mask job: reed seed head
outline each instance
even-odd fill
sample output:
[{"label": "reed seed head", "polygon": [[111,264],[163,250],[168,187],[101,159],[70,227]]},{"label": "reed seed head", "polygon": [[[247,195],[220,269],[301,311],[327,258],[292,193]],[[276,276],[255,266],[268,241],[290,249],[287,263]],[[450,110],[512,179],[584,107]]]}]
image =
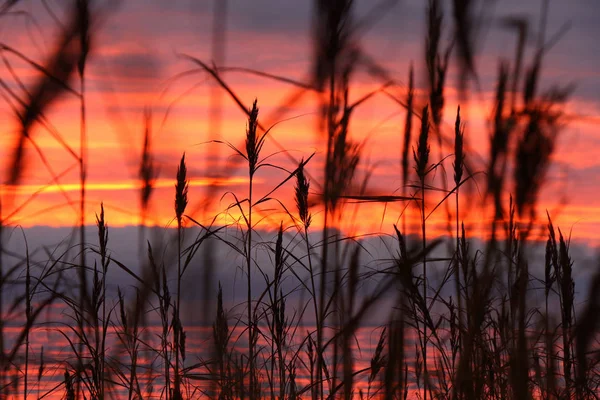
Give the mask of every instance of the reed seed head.
[{"label": "reed seed head", "polygon": [[255,99],[252,107],[249,111],[248,124],[246,134],[246,150],[250,175],[252,176],[256,170],[259,156],[263,141],[257,134],[258,120],[258,114],[259,110],[257,104],[257,99]]},{"label": "reed seed head", "polygon": [[417,152],[413,148],[413,153],[416,166],[415,167],[419,179],[423,181],[427,172],[427,167],[429,158],[430,148],[428,143],[429,127],[429,116],[428,107],[427,105],[423,108],[422,115],[421,128],[418,143]]},{"label": "reed seed head", "polygon": [[463,141],[464,130],[461,126],[460,106],[458,106],[456,119],[455,126],[455,160],[453,164],[454,170],[454,177],[455,185],[458,186],[462,180],[464,162]]},{"label": "reed seed head", "polygon": [[145,115],[145,119],[144,142],[139,172],[139,177],[142,182],[141,195],[141,202],[142,210],[145,211],[148,207],[149,200],[154,186],[154,181],[156,177],[156,170],[151,151],[151,115],[150,111],[146,110]]},{"label": "reed seed head", "polygon": [[180,353],[183,361],[185,361],[186,355],[186,337],[187,337],[186,333],[180,323],[179,330],[179,339]]},{"label": "reed seed head", "polygon": [[350,62],[353,45],[353,39],[355,27],[353,12],[354,8],[354,0],[315,0],[314,14],[315,18],[314,33],[315,31],[314,46],[313,82],[318,90],[323,90],[328,80]]},{"label": "reed seed head", "polygon": [[99,246],[101,261],[103,272],[105,274],[109,262],[107,258],[108,229],[105,222],[104,213],[103,203],[101,203],[101,211],[99,217],[96,213],[96,218],[98,230]]},{"label": "reed seed head", "polygon": [[229,333],[228,323],[223,306],[223,302],[222,287],[220,281],[218,286],[217,305],[217,310],[215,322],[213,324],[213,337],[218,354],[221,356],[225,355]]},{"label": "reed seed head", "polygon": [[412,62],[411,64],[409,74],[409,87],[407,97],[407,111],[405,123],[404,136],[404,140],[402,152],[402,163],[403,183],[406,187],[408,181],[409,149],[411,138],[412,127],[413,111],[414,87],[414,72]]},{"label": "reed seed head", "polygon": [[295,191],[296,203],[300,219],[304,225],[307,230],[311,223],[311,215],[309,212],[308,197],[310,184],[308,180],[304,174],[304,160],[302,160],[299,165],[296,175],[296,184]]},{"label": "reed seed head", "polygon": [[545,259],[545,295],[547,298],[554,282],[555,278],[554,274],[552,272],[552,241],[549,237],[546,244]]},{"label": "reed seed head", "polygon": [[408,260],[408,255],[405,236],[404,236],[395,224],[393,224],[398,239],[399,245],[399,260],[401,265],[404,265]]},{"label": "reed seed head", "polygon": [[275,250],[275,278],[276,284],[280,278],[283,271],[283,264],[284,260],[283,253],[284,255],[283,242],[283,227],[281,222],[278,232]]},{"label": "reed seed head", "polygon": [[329,204],[332,211],[337,209],[340,199],[347,191],[350,187],[360,160],[362,146],[348,138],[348,134],[350,111],[345,109],[344,115],[333,138],[333,148],[328,160],[326,168],[326,182],[325,199]]},{"label": "reed seed head", "polygon": [[384,365],[386,360],[382,355],[384,348],[386,340],[386,328],[384,327],[381,332],[380,337],[370,364],[371,368],[371,371],[368,379],[369,383],[373,382],[380,370]]},{"label": "reed seed head", "polygon": [[524,216],[525,212],[529,210],[530,213],[534,214],[539,191],[543,183],[550,159],[555,147],[554,136],[547,130],[543,120],[543,115],[536,111],[531,114],[523,137],[519,142],[517,150],[514,175],[517,209],[520,216]]},{"label": "reed seed head", "polygon": [[188,200],[187,196],[188,192],[187,169],[185,163],[185,152],[181,159],[177,172],[177,182],[175,187],[176,191],[175,204],[175,209],[178,225],[181,226],[181,221],[187,205],[188,204]]},{"label": "reed seed head", "polygon": [[90,51],[91,35],[91,17],[90,13],[89,0],[77,0],[76,6],[77,8],[77,21],[80,27],[79,32],[79,39],[81,47],[81,51],[79,55],[78,64],[78,72],[80,76],[83,76],[85,72],[85,67],[88,55]]}]

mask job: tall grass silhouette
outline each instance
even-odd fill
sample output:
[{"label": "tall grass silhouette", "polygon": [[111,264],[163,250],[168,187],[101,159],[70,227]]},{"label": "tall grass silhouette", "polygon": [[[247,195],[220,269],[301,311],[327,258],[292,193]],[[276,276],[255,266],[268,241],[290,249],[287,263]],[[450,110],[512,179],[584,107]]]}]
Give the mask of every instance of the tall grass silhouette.
[{"label": "tall grass silhouette", "polygon": [[[483,17],[476,12],[485,2],[454,0],[451,5],[429,0],[422,11],[426,21],[421,71],[411,63],[406,86],[361,47],[361,36],[388,4],[360,19],[353,0],[315,0],[313,6],[313,55],[305,83],[265,71],[223,66],[227,1],[216,4],[212,63],[194,55],[178,54],[179,59],[212,80],[210,126],[220,131],[222,96],[229,97],[240,110],[239,145],[212,135],[202,146],[216,146],[231,159],[210,173],[211,183],[205,202],[212,202],[221,188],[215,183],[243,165],[247,178],[242,191],[224,190],[221,199],[233,199],[215,218],[197,218],[188,206],[198,194],[190,191],[192,167],[184,149],[173,176],[172,227],[158,240],[147,225],[159,173],[151,107],[144,110],[143,145],[138,165],[140,223],[133,265],[111,252],[110,213],[101,203],[96,215],[97,241],[92,242],[85,226],[91,212],[86,195],[89,160],[86,107],[86,70],[99,25],[115,2],[104,8],[93,0],[72,0],[49,59],[39,63],[9,45],[0,43],[6,67],[13,56],[33,68],[37,77],[27,85],[15,74],[17,90],[0,78],[0,91],[19,125],[0,195],[0,390],[2,398],[107,398],[330,399],[460,399],[597,398],[600,381],[597,347],[600,271],[593,276],[587,300],[576,296],[571,238],[554,225],[549,211],[541,218],[538,202],[565,120],[565,109],[572,87],[541,88],[544,58],[553,41],[545,38],[547,2],[542,5],[540,29],[531,60],[527,60],[528,21],[513,17],[502,19],[502,26],[518,35],[514,60],[500,60],[490,116],[488,157],[480,157],[471,146],[465,104],[452,111],[445,109],[450,61],[457,59],[459,99],[468,103],[470,85],[478,87],[477,54]],[[26,145],[30,145],[60,189],[60,176],[35,140],[35,126],[49,126],[47,113],[62,95],[75,96],[79,103],[79,151],[73,150],[57,131],[54,137],[79,167],[79,202],[71,200],[66,190],[60,193],[80,217],[69,244],[43,250],[44,262],[32,261],[26,231],[22,229],[25,253],[14,252],[16,224],[11,223],[14,195],[32,161]],[[384,193],[371,190],[364,144],[354,134],[356,112],[377,96],[394,100],[404,117],[397,173],[401,188]],[[283,147],[270,154],[270,145],[279,146],[272,131],[291,120],[284,112],[292,110],[305,95],[317,99],[317,152],[299,155]],[[260,92],[250,104],[228,82],[224,74],[235,71],[288,84],[292,91],[271,117],[259,108]],[[398,222],[370,235],[354,235],[347,227],[361,220],[364,204],[399,203],[402,209]],[[244,300],[234,305],[224,299],[223,287],[233,282],[217,282],[215,275],[233,253],[243,278]],[[202,323],[187,322],[184,316],[191,274],[199,271],[204,281],[194,283],[203,300],[193,311]],[[465,204],[478,208],[488,225],[480,238],[464,220]],[[44,326],[69,351],[53,352],[36,340]],[[353,91],[361,73],[380,87],[355,99]],[[445,207],[447,236],[436,234],[429,217]],[[133,287],[113,285],[109,277],[114,270],[131,279]],[[21,1],[4,1],[0,15],[9,19]],[[268,169],[281,175],[258,187],[257,180]],[[369,240],[382,242],[388,254],[370,253]],[[481,202],[466,202],[482,181]],[[452,10],[453,31],[445,27],[447,7]],[[374,327],[371,319],[375,313],[386,319]],[[546,230],[542,241],[534,233],[541,225]],[[374,346],[364,340],[368,332],[375,336]],[[268,218],[277,229],[264,228]]]}]

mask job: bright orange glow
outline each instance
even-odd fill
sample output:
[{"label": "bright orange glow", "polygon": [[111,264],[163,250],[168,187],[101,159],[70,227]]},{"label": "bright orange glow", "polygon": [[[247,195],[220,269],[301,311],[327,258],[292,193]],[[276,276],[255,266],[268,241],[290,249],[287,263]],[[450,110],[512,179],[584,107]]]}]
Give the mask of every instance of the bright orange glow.
[{"label": "bright orange glow", "polygon": [[[113,16],[110,27],[100,31],[87,72],[86,103],[87,148],[86,223],[93,224],[100,202],[104,202],[112,226],[141,224],[138,174],[144,134],[144,108],[152,111],[151,148],[159,175],[155,185],[145,223],[167,226],[173,217],[172,205],[175,168],[182,153],[186,152],[191,173],[189,215],[200,220],[240,221],[241,211],[231,205],[247,196],[247,173],[244,164],[225,144],[208,144],[215,139],[231,143],[244,153],[245,115],[227,93],[221,92],[220,125],[211,123],[212,79],[200,70],[184,75],[198,66],[179,56],[186,53],[208,62],[207,47],[173,24],[171,33],[144,30],[142,23],[131,24],[130,13],[140,10],[129,9]],[[25,165],[22,182],[17,189],[4,187],[3,213],[7,224],[69,226],[78,219],[79,177],[80,99],[67,92],[46,111],[44,119],[35,124],[25,149]],[[596,188],[585,187],[595,175],[599,103],[577,95],[577,91],[565,110],[570,120],[559,138],[547,184],[538,200],[539,222],[543,227],[545,210],[551,211],[557,225],[574,229],[577,239],[600,244],[600,216]],[[265,161],[292,170],[300,159],[317,153],[308,166],[316,205],[313,209],[315,230],[322,221],[322,207],[318,203],[323,167],[324,138],[319,132],[317,95],[307,92],[282,112],[279,107],[300,92],[289,84],[230,69],[221,75],[246,107],[258,97],[261,122],[268,127],[277,122],[266,142],[262,156],[274,155]],[[401,193],[400,160],[405,112],[381,91],[354,111],[350,127],[352,139],[363,144],[360,173],[355,186],[356,192],[369,171],[367,190],[371,195],[388,195]],[[274,35],[263,32],[252,32],[256,46],[246,46],[239,40],[249,33],[235,26],[227,43],[228,65],[264,71],[304,82],[310,77],[310,36]],[[482,75],[481,88],[461,107],[466,129],[467,161],[472,163],[474,173],[486,171],[497,64],[496,55],[484,53],[478,62]],[[345,212],[358,209],[355,219],[342,221],[349,233],[362,234],[393,232],[391,225],[406,219],[407,227],[417,226],[420,211],[412,203],[348,205]],[[402,101],[405,97],[409,58],[392,54],[388,43],[375,36],[365,38],[365,44],[397,82],[385,90]],[[475,237],[485,235],[491,212],[485,198],[485,178],[480,175],[471,189],[461,215]],[[448,140],[440,150],[433,141],[431,157],[450,156],[443,163],[446,170],[451,169],[453,124],[459,98],[455,79],[449,79],[445,92],[445,109],[441,130]],[[0,104],[0,121],[6,134],[0,135],[0,174],[5,182],[20,125],[9,103]],[[5,64],[0,70],[0,79],[12,83],[16,75],[29,87],[41,76],[33,67],[9,55],[10,71]],[[44,47],[22,35],[10,44],[42,64],[53,48],[49,42]],[[253,180],[258,196],[269,193],[287,174],[264,167]],[[293,223],[279,203],[260,204],[264,211],[258,226],[273,227],[283,220]],[[349,95],[353,101],[383,86],[375,79],[357,72]],[[429,219],[431,234],[449,234],[446,221],[454,218],[454,209],[438,208]],[[293,214],[293,179],[273,193]],[[173,11],[147,9],[146,18],[164,27],[166,15],[180,20],[182,16]],[[417,110],[427,102],[427,89],[420,79],[423,66],[417,63]],[[551,64],[543,72],[550,82],[565,69]],[[420,42],[406,42],[403,54],[420,54]],[[588,66],[581,66],[580,76],[593,81],[598,75]],[[431,210],[441,198],[438,193],[431,193],[426,204]],[[52,38],[57,28],[49,23],[40,27]],[[118,30],[129,32],[120,41],[110,40]],[[429,183],[441,186],[439,174]],[[69,83],[78,91],[77,81]]]},{"label": "bright orange glow", "polygon": [[[51,184],[46,186],[36,185],[20,185],[17,187],[6,188],[6,193],[22,195],[30,195],[36,193],[51,193],[80,191],[81,185],[77,183],[67,183],[65,184]],[[141,190],[143,183],[140,181],[130,181],[128,182],[92,182],[86,184],[86,191],[94,192],[99,191]],[[200,179],[192,179],[189,183],[189,187],[200,187],[213,185],[218,186],[223,186],[240,184],[249,182],[248,178],[202,178]],[[156,189],[174,186],[173,182],[163,179],[154,181],[153,186]],[[259,179],[256,183],[260,183]]]}]

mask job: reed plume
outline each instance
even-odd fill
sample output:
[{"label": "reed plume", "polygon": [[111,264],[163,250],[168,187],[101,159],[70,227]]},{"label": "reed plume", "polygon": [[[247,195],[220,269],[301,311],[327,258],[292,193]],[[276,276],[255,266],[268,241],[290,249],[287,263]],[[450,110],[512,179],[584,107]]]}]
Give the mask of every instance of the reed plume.
[{"label": "reed plume", "polygon": [[296,174],[295,199],[299,217],[303,224],[305,229],[308,229],[311,223],[312,216],[309,211],[309,206],[308,199],[310,184],[304,173],[304,160],[301,160],[298,167]]},{"label": "reed plume", "polygon": [[442,8],[439,0],[429,0],[427,8],[427,34],[425,48],[425,55],[429,88],[429,99],[431,110],[431,115],[435,128],[439,143],[441,146],[441,136],[438,131],[441,122],[444,105],[444,91],[446,75],[451,48],[451,46],[442,54],[439,48],[442,35],[443,23],[443,17]]},{"label": "reed plume", "polygon": [[413,149],[413,153],[415,164],[415,168],[417,175],[421,181],[425,178],[428,168],[430,149],[428,142],[429,130],[429,117],[428,106],[425,106],[422,111],[420,135],[418,139],[417,150]]},{"label": "reed plume", "polygon": [[255,331],[254,320],[252,310],[252,285],[251,280],[252,258],[252,235],[253,227],[252,223],[253,201],[253,179],[257,169],[259,157],[266,137],[266,133],[259,137],[257,133],[258,121],[258,111],[259,112],[256,98],[248,114],[248,123],[246,131],[246,159],[248,163],[249,180],[248,191],[248,213],[246,221],[247,235],[247,239],[245,243],[245,248],[247,280],[247,313],[248,335],[248,350],[249,382],[248,391],[252,400],[258,388],[258,382],[256,382],[255,363],[255,342],[257,338]]},{"label": "reed plume", "polygon": [[189,187],[187,179],[187,170],[185,162],[185,152],[180,161],[177,171],[177,175],[175,189],[175,200],[174,207],[177,220],[178,224],[178,227],[181,227],[182,217],[184,213],[188,203],[188,189]]},{"label": "reed plume", "polygon": [[455,288],[458,305],[458,329],[459,343],[462,339],[463,325],[463,316],[460,271],[461,261],[459,258],[459,250],[460,244],[459,225],[460,218],[459,209],[459,200],[460,188],[464,166],[464,160],[463,141],[464,131],[461,125],[460,106],[458,106],[455,124],[454,157],[453,167],[454,169],[455,196],[456,220],[456,245],[454,257],[454,270]]},{"label": "reed plume", "polygon": [[407,186],[409,169],[408,168],[409,162],[408,157],[411,138],[413,114],[414,86],[414,71],[411,63],[409,74],[409,83],[406,104],[406,116],[404,130],[404,138],[402,152],[402,166],[403,188]]},{"label": "reed plume", "polygon": [[175,354],[173,400],[181,400],[180,364],[179,361],[180,355],[183,355],[182,350],[183,329],[182,329],[180,316],[181,304],[181,286],[182,272],[181,259],[182,255],[181,250],[183,235],[182,218],[188,203],[188,191],[187,168],[185,162],[185,152],[180,161],[178,168],[175,189],[175,210],[178,227],[178,263],[177,286],[177,300],[176,305],[173,310],[173,325],[174,347],[173,351]]}]

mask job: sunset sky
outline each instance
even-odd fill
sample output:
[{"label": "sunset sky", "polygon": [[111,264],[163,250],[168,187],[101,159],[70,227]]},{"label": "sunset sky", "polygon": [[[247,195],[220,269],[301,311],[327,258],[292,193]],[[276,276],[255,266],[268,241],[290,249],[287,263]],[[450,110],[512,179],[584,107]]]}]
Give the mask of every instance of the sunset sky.
[{"label": "sunset sky", "polygon": [[[216,138],[242,147],[246,124],[245,115],[226,94],[222,94],[222,123],[219,132],[210,132],[210,103],[213,81],[182,54],[211,63],[212,1],[124,0],[121,5],[104,16],[95,38],[87,74],[88,144],[87,224],[92,224],[103,200],[111,227],[140,224],[138,171],[143,141],[145,108],[152,110],[152,148],[160,170],[147,223],[162,226],[172,224],[175,171],[180,158],[185,151],[191,181],[189,214],[206,222],[220,212],[219,223],[235,221],[237,210],[224,214],[234,199],[230,191],[243,198],[247,192],[247,169],[238,164],[226,170],[207,213],[203,213],[211,174],[224,172],[225,160],[235,161],[228,146],[205,143]],[[600,96],[600,27],[600,8],[595,0],[580,0],[572,2],[550,1],[547,38],[569,28],[546,56],[542,77],[542,88],[573,83],[577,86],[566,109],[571,118],[560,136],[539,206],[541,217],[547,208],[564,230],[573,229],[574,238],[591,243],[600,243],[600,191],[596,178],[600,172]],[[310,1],[229,0],[227,16],[224,65],[263,71],[308,83],[312,56]],[[76,158],[39,123],[32,132],[32,141],[38,146],[62,185],[52,185],[52,176],[30,142],[26,149],[27,164],[20,187],[4,189],[3,212],[8,224],[70,226],[78,221],[79,172]],[[224,79],[248,107],[258,97],[261,122],[267,126],[289,117],[274,128],[262,154],[277,153],[268,161],[292,170],[293,163],[316,153],[309,166],[316,195],[323,157],[323,138],[318,134],[317,96],[309,92],[283,115],[275,117],[275,111],[296,89],[287,84],[239,72],[225,72]],[[480,88],[472,91],[468,104],[461,104],[469,148],[466,157],[482,171],[488,150],[489,125],[499,60],[514,58],[515,37],[498,22],[505,16],[528,15],[531,29],[525,63],[530,65],[538,30],[541,1],[514,1],[490,2],[489,19],[478,44],[477,67]],[[404,98],[410,62],[415,66],[418,105],[425,105],[424,41],[425,1],[399,1],[359,38],[361,47],[399,83],[388,90],[399,98]],[[371,194],[399,194],[401,186],[400,159],[405,111],[384,95],[377,95],[355,113],[351,133],[356,140],[365,140],[360,176],[372,169],[368,187]],[[60,27],[39,1],[26,1],[16,8],[30,14],[6,16],[0,23],[0,43],[15,48],[42,65],[54,48]],[[57,134],[77,153],[79,149],[79,99],[66,93],[46,116]],[[363,206],[354,227],[359,233],[389,231],[404,208],[403,204]],[[29,89],[40,76],[30,65],[4,52],[5,61],[0,67],[0,78],[22,98],[26,97],[15,76]],[[6,181],[10,159],[20,127],[6,100],[0,100],[2,180]],[[457,70],[453,60],[448,79],[443,134],[451,137],[457,103]],[[265,194],[287,175],[280,171],[264,169],[256,175],[257,193]],[[358,98],[382,85],[361,71],[355,77],[350,97]],[[277,225],[285,217],[281,205],[273,203],[264,207],[265,224]],[[279,192],[278,198],[292,211],[294,206],[291,180]],[[66,1],[47,1],[59,21],[65,21]],[[376,2],[365,0],[357,1],[357,17],[368,15]],[[470,204],[481,205],[483,187],[474,186],[469,192]],[[490,214],[484,211],[472,211],[462,217],[473,225]],[[446,211],[442,210],[431,221],[443,234]],[[447,9],[445,39],[451,34],[451,15]],[[434,144],[431,154],[437,161],[439,150]],[[316,222],[321,217],[318,206],[314,211]],[[444,155],[453,153],[446,147]]]}]

